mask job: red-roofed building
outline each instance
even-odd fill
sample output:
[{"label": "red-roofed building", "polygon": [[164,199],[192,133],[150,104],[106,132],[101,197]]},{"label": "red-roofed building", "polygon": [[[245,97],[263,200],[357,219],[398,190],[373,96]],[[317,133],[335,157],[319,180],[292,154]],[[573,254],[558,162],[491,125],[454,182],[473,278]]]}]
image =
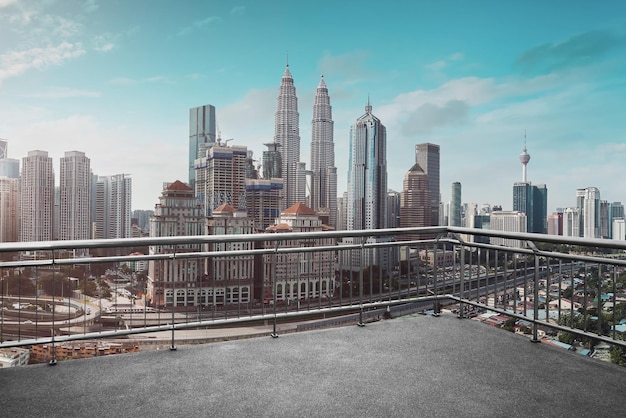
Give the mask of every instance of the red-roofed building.
[{"label": "red-roofed building", "polygon": [[[334,264],[335,256],[335,250],[310,252],[305,250],[289,253],[280,253],[264,256],[264,278],[265,298],[273,297],[272,288],[276,293],[276,299],[280,301],[297,300],[322,297],[332,297],[335,280]],[[314,210],[301,203],[297,203],[283,211],[275,223],[266,229],[266,233],[320,232],[331,229],[324,225]],[[280,248],[308,248],[331,247],[336,245],[336,240],[332,238],[317,238],[308,240],[298,239],[280,242]],[[273,248],[276,242],[266,241],[266,247]]]},{"label": "red-roofed building", "polygon": [[[187,259],[168,259],[150,260],[148,265],[147,298],[155,306],[180,306],[195,305],[195,288],[200,286],[200,280],[204,274],[204,261],[200,259],[185,258]],[[205,234],[206,218],[203,214],[202,208],[190,187],[179,180],[165,185],[154,213],[150,218],[150,237],[188,236],[201,235]],[[163,254],[197,252],[201,250],[201,245],[195,244],[179,244],[175,246],[160,245],[150,246],[150,254]]]}]

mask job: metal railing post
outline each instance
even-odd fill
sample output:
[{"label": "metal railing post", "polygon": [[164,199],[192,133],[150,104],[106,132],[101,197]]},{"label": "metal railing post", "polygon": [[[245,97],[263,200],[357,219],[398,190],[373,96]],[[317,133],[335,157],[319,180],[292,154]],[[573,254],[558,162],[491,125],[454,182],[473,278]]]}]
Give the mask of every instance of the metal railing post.
[{"label": "metal railing post", "polygon": [[[174,351],[178,349],[175,344],[175,302],[177,302],[177,293],[175,283],[176,282],[172,281],[172,296],[171,319],[172,324],[171,327],[171,340],[170,351]],[[175,249],[171,259],[174,260],[176,259],[176,249]],[[170,269],[174,264],[175,263],[170,263]]]},{"label": "metal railing post", "polygon": [[[357,325],[360,327],[364,327],[365,325],[363,321],[363,266],[364,250],[365,252],[364,245],[364,238],[361,242],[360,256],[359,261],[360,259],[359,268],[360,268],[359,275],[359,321]],[[371,269],[371,261],[370,263],[370,271]]]},{"label": "metal railing post", "polygon": [[536,253],[534,256],[534,267],[533,290],[533,330],[532,328],[533,336],[531,341],[536,343],[539,342],[538,335],[538,324],[537,324],[539,312],[539,257]]},{"label": "metal railing post", "polygon": [[[272,270],[273,278],[273,283],[272,287],[273,291],[273,330],[271,334],[271,338],[278,338],[277,327],[277,282],[276,278],[277,264],[277,254],[279,245],[279,241],[276,241],[274,254],[272,254],[273,262]],[[297,282],[298,286],[297,292],[299,296],[299,279]]]}]

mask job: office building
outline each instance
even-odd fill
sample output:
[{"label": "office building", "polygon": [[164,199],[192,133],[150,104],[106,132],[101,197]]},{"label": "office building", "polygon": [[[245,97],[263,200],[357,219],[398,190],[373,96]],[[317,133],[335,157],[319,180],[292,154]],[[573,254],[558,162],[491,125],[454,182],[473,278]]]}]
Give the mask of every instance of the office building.
[{"label": "office building", "polygon": [[313,110],[311,149],[311,208],[317,211],[324,207],[329,213],[329,224],[335,228],[337,217],[337,173],[335,165],[334,140],[334,123],[332,119],[332,109],[327,87],[322,76],[316,91]]},{"label": "office building", "polygon": [[229,146],[223,145],[218,142],[207,149],[204,157],[197,159],[195,163],[196,175],[196,195],[203,205],[205,216],[211,216],[212,210],[226,203],[239,210],[246,210],[246,173],[248,149],[244,146]]},{"label": "office building", "polygon": [[216,126],[215,107],[210,104],[190,109],[189,124],[189,154],[188,158],[189,178],[189,186],[195,191],[195,160],[204,156],[206,148],[215,143],[217,138],[216,133]]},{"label": "office building", "polygon": [[440,191],[440,146],[432,143],[423,143],[415,145],[415,161],[424,171],[428,177],[430,197],[431,199],[431,223],[434,227],[438,224],[439,218],[439,207],[441,198]]},{"label": "office building", "polygon": [[[377,117],[372,114],[372,107],[368,101],[365,112],[350,129],[350,152],[348,164],[347,198],[346,207],[346,220],[347,230],[382,229],[387,228],[387,191],[386,128]],[[369,265],[378,265],[385,269],[389,261],[389,250],[382,250],[368,251],[344,251],[348,258],[343,262],[343,266],[354,270]],[[362,238],[344,238],[343,243],[348,244],[361,244]],[[385,242],[388,238],[368,238],[365,242]]]},{"label": "office building", "polygon": [[[431,226],[431,219],[432,211],[428,177],[417,162],[415,163],[404,176],[403,184],[403,188],[400,199],[400,227],[404,228],[417,227],[427,227]],[[415,240],[429,238],[433,234],[420,234],[416,233],[397,236],[399,240]]]},{"label": "office building", "polygon": [[450,208],[449,226],[462,226],[461,223],[461,183],[459,182],[452,183],[452,188]]},{"label": "office building", "polygon": [[23,157],[20,184],[20,233],[19,238],[20,242],[39,241],[48,241],[53,238],[54,179],[53,162],[46,151],[37,150],[28,152],[27,157]]},{"label": "office building", "polygon": [[284,187],[283,192],[284,198],[282,203],[285,207],[289,207],[296,203],[297,184],[296,175],[296,164],[300,159],[299,113],[298,112],[296,91],[293,78],[287,65],[281,81],[275,115],[275,124],[274,143],[279,145],[278,150],[281,154],[282,163],[281,172],[281,176],[284,181]]},{"label": "office building", "polygon": [[[201,289],[196,289],[196,297],[201,305],[206,306],[243,303],[249,303],[254,299],[254,283],[255,269],[254,256],[238,254],[210,257],[206,259],[206,268],[207,274],[202,283]],[[228,204],[223,204],[212,211],[212,216],[207,219],[208,235],[228,235],[253,234],[255,231],[252,218],[248,216],[245,210],[238,210]],[[224,242],[207,244],[206,249],[210,252],[242,252],[254,249],[255,243],[247,241],[239,242]],[[259,286],[261,281],[259,277]]]},{"label": "office building", "polygon": [[59,240],[85,240],[91,238],[91,212],[92,174],[90,166],[90,160],[83,152],[75,151],[68,151],[60,160],[59,213]]},{"label": "office building", "polygon": [[[204,260],[197,258],[164,258],[149,261],[148,268],[147,299],[151,301],[152,306],[181,306],[196,305],[196,290],[201,288],[204,274]],[[193,236],[205,234],[206,220],[201,207],[192,190],[189,186],[178,180],[169,184],[165,184],[158,204],[155,205],[154,215],[150,217],[150,237]],[[173,245],[158,245],[150,246],[150,255],[197,252],[202,249],[202,245],[186,243]]]},{"label": "office building", "polygon": [[[293,301],[294,303],[311,298],[332,298],[335,285],[335,250],[327,251],[301,252],[268,254],[263,256],[263,289],[264,299],[269,299],[274,297],[280,301]],[[321,232],[332,228],[325,226],[314,210],[301,203],[296,204],[284,210],[274,224],[267,229],[266,233],[278,233],[285,234],[303,232]],[[281,248],[326,247],[333,247],[335,243],[335,238],[317,238],[304,241],[300,239],[281,241]],[[268,248],[274,248],[275,242],[268,241],[264,244]]]}]

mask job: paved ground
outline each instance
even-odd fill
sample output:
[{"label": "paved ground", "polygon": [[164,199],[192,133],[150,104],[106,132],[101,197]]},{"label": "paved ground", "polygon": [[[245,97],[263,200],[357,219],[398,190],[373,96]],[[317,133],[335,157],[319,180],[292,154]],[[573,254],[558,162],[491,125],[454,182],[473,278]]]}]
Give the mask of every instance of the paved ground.
[{"label": "paved ground", "polygon": [[626,399],[626,369],[542,344],[533,344],[525,338],[469,320],[460,320],[449,313],[439,317],[425,316],[407,317],[373,323],[363,327],[353,326],[281,335],[278,339],[266,337],[191,346],[180,346],[177,351],[164,350],[63,362],[54,367],[38,365],[0,371],[0,415],[4,417],[207,417],[566,417],[587,417],[620,416]]}]

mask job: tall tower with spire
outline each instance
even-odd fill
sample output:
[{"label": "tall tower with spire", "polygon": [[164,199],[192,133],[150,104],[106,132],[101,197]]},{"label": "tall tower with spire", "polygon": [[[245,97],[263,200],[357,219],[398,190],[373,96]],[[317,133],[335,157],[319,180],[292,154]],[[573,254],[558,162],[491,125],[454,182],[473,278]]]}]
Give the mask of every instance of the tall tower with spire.
[{"label": "tall tower with spire", "polygon": [[334,150],[334,123],[332,119],[332,109],[328,89],[322,76],[316,92],[313,109],[311,151],[311,169],[312,173],[311,186],[311,206],[314,210],[325,209],[329,211],[329,224],[336,228],[337,212],[337,180]]},{"label": "tall tower with spire", "polygon": [[297,105],[296,91],[293,79],[289,69],[288,62],[281,81],[275,115],[275,127],[274,142],[281,146],[278,148],[282,157],[282,168],[281,172],[284,183],[283,194],[284,198],[282,202],[285,208],[289,207],[296,203],[297,190],[296,171],[300,156],[299,115]]},{"label": "tall tower with spire", "polygon": [[527,153],[526,142],[526,133],[524,133],[524,146],[523,151],[520,155],[519,157],[523,167],[522,172],[522,182],[526,183],[527,181],[527,165],[530,160],[531,156]]},{"label": "tall tower with spire", "polygon": [[[350,130],[350,152],[348,166],[347,197],[347,230],[358,230],[383,229],[387,227],[387,193],[386,128],[377,117],[372,114],[372,107],[369,102],[365,108],[365,114],[359,118]],[[390,252],[385,250],[381,249],[372,252],[366,251],[353,251],[345,255],[344,265],[354,269],[364,265],[376,264],[384,268],[388,267]],[[343,244],[359,244],[364,239],[357,237],[347,237],[343,239]],[[387,241],[386,237],[366,238],[366,242],[380,242]]]},{"label": "tall tower with spire", "polygon": [[527,222],[526,232],[537,233],[547,233],[547,189],[546,184],[534,185],[527,180],[527,165],[530,160],[530,156],[527,151],[526,142],[526,133],[524,133],[524,146],[523,151],[519,157],[523,167],[522,176],[522,181],[514,183],[513,192],[513,210],[522,212],[526,214]]}]

